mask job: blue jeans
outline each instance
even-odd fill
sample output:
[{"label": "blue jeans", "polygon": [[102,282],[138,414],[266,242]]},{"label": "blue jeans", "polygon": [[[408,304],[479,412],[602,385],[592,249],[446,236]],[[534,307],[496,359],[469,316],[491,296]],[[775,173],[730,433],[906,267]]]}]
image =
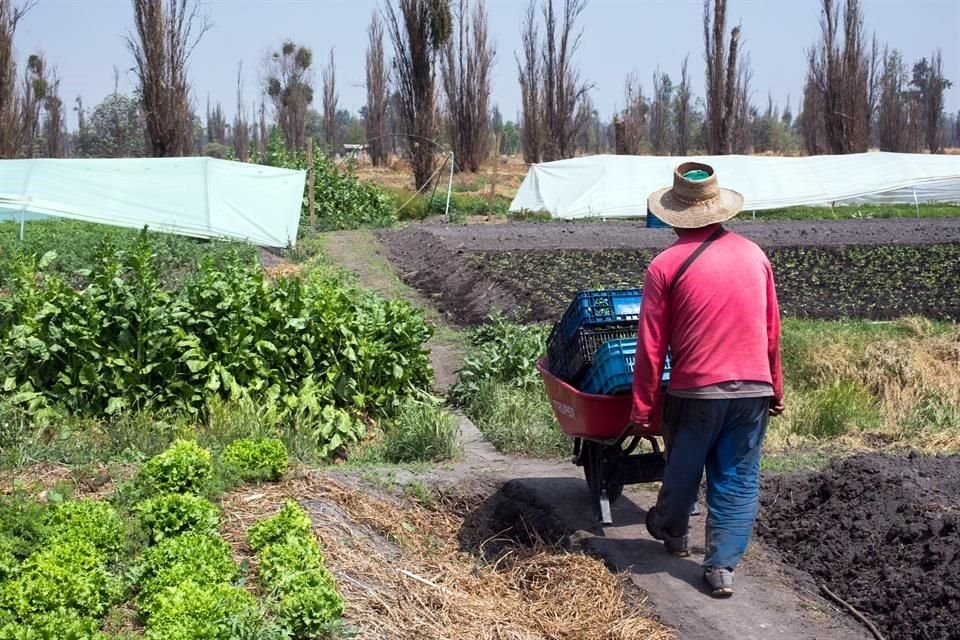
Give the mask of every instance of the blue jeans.
[{"label": "blue jeans", "polygon": [[695,503],[704,469],[707,477],[707,515],[705,568],[736,568],[746,550],[758,510],[761,444],[767,427],[770,398],[710,399],[688,399],[668,397],[665,408],[664,429],[668,452],[668,459],[657,504],[657,524],[671,535],[680,536],[687,534],[691,509]]}]

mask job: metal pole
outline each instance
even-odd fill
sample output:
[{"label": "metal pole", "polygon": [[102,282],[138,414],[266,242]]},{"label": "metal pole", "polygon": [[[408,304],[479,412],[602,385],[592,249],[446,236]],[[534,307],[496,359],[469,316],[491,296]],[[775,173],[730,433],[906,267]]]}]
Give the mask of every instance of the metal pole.
[{"label": "metal pole", "polygon": [[454,170],[454,154],[451,149],[450,156],[450,171],[448,185],[448,190],[445,209],[445,220],[448,224],[450,220],[449,215],[449,210],[452,188],[452,182]]},{"label": "metal pole", "polygon": [[915,203],[916,210],[918,220],[921,216],[920,215],[919,205],[917,196],[915,188],[912,189]]},{"label": "metal pole", "polygon": [[20,233],[20,241],[23,242],[24,240],[25,212],[25,209],[21,209]]},{"label": "metal pole", "polygon": [[307,137],[307,144],[308,198],[309,221],[312,234],[316,234],[315,205],[315,182],[314,159],[313,141],[312,137]]}]

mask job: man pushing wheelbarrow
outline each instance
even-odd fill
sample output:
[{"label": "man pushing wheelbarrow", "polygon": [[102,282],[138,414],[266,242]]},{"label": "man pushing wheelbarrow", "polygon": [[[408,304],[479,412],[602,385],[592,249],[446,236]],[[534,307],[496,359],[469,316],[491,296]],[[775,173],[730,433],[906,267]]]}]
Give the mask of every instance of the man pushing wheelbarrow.
[{"label": "man pushing wheelbarrow", "polygon": [[678,240],[651,261],[644,280],[633,381],[632,422],[641,432],[653,422],[667,350],[671,351],[672,369],[664,403],[662,430],[667,448],[667,462],[657,502],[647,513],[646,528],[673,556],[688,557],[688,525],[705,469],[707,484],[706,550],[703,565],[705,581],[714,597],[732,596],[734,572],[746,549],[758,510],[761,445],[769,417],[779,415],[784,409],[779,339],[780,321],[773,274],[767,257],[757,245],[720,225],[743,209],[743,195],[720,187],[712,166],[686,162],[674,170],[673,185],[650,195],[647,209],[676,230]]}]

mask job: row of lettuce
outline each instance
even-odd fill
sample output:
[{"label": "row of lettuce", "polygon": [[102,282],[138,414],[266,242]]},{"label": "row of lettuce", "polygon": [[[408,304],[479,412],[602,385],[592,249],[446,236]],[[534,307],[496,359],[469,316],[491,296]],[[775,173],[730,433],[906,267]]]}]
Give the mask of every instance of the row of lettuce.
[{"label": "row of lettuce", "polygon": [[[0,640],[46,639],[97,640],[137,636],[142,625],[145,638],[160,640],[240,640],[326,637],[339,628],[344,605],[312,530],[308,515],[290,500],[278,513],[255,523],[246,533],[246,553],[257,554],[257,581],[248,581],[250,570],[235,563],[231,547],[219,534],[220,508],[212,501],[227,482],[281,479],[289,462],[281,441],[268,439],[242,439],[230,444],[218,457],[191,441],[181,440],[143,465],[137,475],[106,500],[37,500],[23,493],[0,497]],[[117,624],[118,611],[135,611],[135,620]],[[104,633],[101,628],[127,627]]]}]

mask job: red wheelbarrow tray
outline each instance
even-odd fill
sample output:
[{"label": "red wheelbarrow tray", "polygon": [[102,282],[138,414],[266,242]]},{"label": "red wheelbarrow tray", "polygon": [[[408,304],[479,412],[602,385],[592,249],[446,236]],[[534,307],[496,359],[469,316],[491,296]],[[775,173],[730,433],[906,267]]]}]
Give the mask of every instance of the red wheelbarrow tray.
[{"label": "red wheelbarrow tray", "polygon": [[537,362],[537,368],[543,379],[547,394],[558,422],[563,432],[571,437],[599,441],[614,441],[625,435],[642,435],[653,436],[660,435],[659,412],[657,407],[652,413],[654,419],[649,429],[642,430],[635,427],[627,432],[630,421],[632,405],[632,397],[629,393],[617,395],[599,395],[582,392],[552,374],[548,369],[546,358]]}]

